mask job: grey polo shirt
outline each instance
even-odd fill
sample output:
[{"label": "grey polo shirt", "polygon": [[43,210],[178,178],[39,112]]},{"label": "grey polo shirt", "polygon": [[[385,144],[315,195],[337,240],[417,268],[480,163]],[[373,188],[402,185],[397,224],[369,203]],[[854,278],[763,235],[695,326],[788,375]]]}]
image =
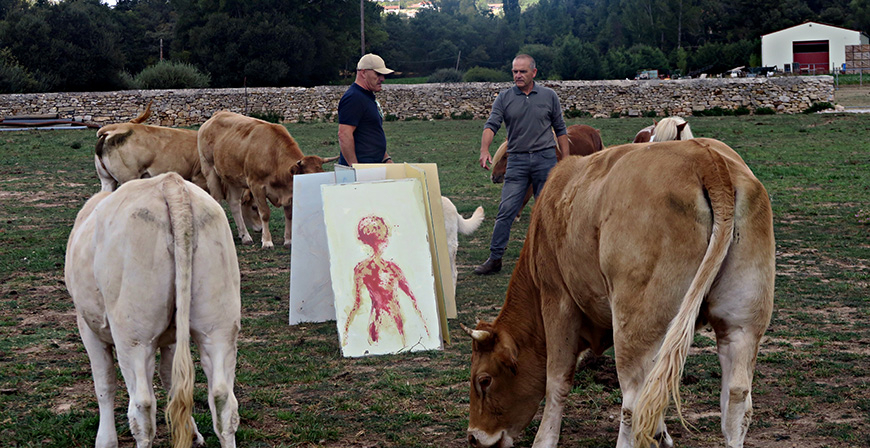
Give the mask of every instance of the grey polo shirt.
[{"label": "grey polo shirt", "polygon": [[566,127],[558,97],[554,90],[535,83],[529,95],[525,95],[518,87],[514,86],[501,92],[493,104],[491,114],[484,126],[497,133],[503,121],[507,127],[508,153],[533,152],[555,147],[556,143],[550,130],[552,126],[557,136],[566,135]]}]

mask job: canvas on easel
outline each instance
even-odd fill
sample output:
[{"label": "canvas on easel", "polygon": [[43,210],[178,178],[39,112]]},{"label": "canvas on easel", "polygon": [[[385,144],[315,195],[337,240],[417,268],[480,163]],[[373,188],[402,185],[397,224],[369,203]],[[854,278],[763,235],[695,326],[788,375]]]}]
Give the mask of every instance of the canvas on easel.
[{"label": "canvas on easel", "polygon": [[439,316],[434,273],[428,239],[429,232],[421,182],[415,178],[380,182],[358,183],[321,186],[330,261],[330,272],[335,300],[336,323],[343,355],[351,357],[436,349],[442,348],[441,320]]}]

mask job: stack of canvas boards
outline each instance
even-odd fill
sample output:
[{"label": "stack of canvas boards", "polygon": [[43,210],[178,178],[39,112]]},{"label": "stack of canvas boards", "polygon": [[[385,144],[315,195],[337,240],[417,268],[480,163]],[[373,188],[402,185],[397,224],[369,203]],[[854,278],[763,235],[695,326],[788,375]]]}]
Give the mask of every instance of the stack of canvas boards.
[{"label": "stack of canvas boards", "polygon": [[454,289],[450,272],[436,164],[357,164],[351,169],[339,166],[332,172],[294,176],[290,300],[290,323],[336,321],[343,356],[360,356],[437,349],[449,341],[447,318],[456,318]]}]

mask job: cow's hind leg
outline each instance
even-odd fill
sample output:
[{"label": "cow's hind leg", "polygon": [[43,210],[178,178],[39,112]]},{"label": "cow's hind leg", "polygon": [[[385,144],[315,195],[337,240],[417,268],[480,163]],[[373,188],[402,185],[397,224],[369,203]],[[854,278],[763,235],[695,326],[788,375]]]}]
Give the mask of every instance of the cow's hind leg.
[{"label": "cow's hind leg", "polygon": [[[615,328],[615,348],[616,362],[622,398],[621,416],[617,444],[617,448],[631,448],[633,440],[632,418],[637,401],[643,387],[646,375],[652,367],[655,345],[649,341],[645,344],[635,341],[626,343],[626,338]],[[656,437],[660,447],[673,447],[673,441],[667,430],[663,418],[657,423]]]},{"label": "cow's hind leg", "polygon": [[100,416],[95,447],[100,448],[118,447],[118,441],[114,415],[114,400],[116,388],[116,377],[111,345],[105,344],[98,337],[87,325],[82,318],[78,317],[78,325],[81,336],[89,357]]},{"label": "cow's hind leg", "polygon": [[138,448],[147,448],[152,446],[156,432],[156,414],[157,404],[152,384],[155,367],[155,348],[141,342],[135,345],[131,344],[124,346],[118,345],[117,350],[118,362],[124,377],[129,396],[128,417],[131,433],[136,441]]},{"label": "cow's hind leg", "polygon": [[[243,245],[248,245],[253,243],[252,237],[251,237],[245,224],[242,212],[241,201],[242,191],[237,188],[229,187],[227,193],[227,200],[230,211],[237,229],[238,235]],[[267,224],[264,229],[264,233],[269,231]]]},{"label": "cow's hind leg", "polygon": [[[161,347],[160,351],[161,355],[159,369],[159,374],[162,384],[168,395],[171,389],[172,369],[172,362],[175,350],[175,343],[167,346]],[[200,447],[205,445],[205,439],[199,431],[195,421],[191,415],[191,422],[194,434],[194,446]]]},{"label": "cow's hind leg", "polygon": [[95,155],[95,165],[97,173],[101,183],[101,191],[107,192],[111,192],[118,188],[118,182],[104,167],[99,157]]},{"label": "cow's hind leg", "polygon": [[720,277],[708,296],[707,318],[716,333],[718,354],[722,372],[722,387],[720,396],[722,429],[728,448],[742,448],[752,415],[752,401],[751,392],[754,370],[761,339],[770,321],[773,305],[775,266],[775,247],[773,240],[772,228],[750,227],[756,223],[771,222],[769,216],[763,219],[751,219],[747,217],[737,225],[739,234],[720,270]]},{"label": "cow's hind leg", "polygon": [[208,380],[208,399],[212,417],[214,430],[220,441],[222,448],[235,448],[235,434],[239,426],[238,403],[234,393],[234,386],[236,359],[235,335],[222,334],[224,335],[211,334],[208,339],[198,338],[197,343],[201,353],[201,363]]},{"label": "cow's hind leg", "polygon": [[747,272],[744,276],[721,279],[720,286],[725,284],[726,288],[720,288],[712,298],[709,314],[710,322],[716,332],[718,356],[722,370],[722,386],[720,400],[722,416],[722,429],[727,448],[742,448],[752,415],[752,403],[751,390],[756,359],[761,339],[769,321],[772,307],[772,279],[769,288],[752,281],[753,274]]}]

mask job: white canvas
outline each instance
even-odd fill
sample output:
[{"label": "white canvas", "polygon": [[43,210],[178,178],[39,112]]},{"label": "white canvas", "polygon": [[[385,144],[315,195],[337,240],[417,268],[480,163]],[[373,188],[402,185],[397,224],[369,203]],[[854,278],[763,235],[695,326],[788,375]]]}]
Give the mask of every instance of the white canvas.
[{"label": "white canvas", "polygon": [[335,299],[336,322],[343,355],[352,357],[436,349],[442,346],[440,325],[424,204],[422,186],[416,178],[378,182],[321,186],[330,260],[330,271]]},{"label": "white canvas", "polygon": [[321,197],[321,184],[335,184],[335,174],[330,172],[294,176],[294,190],[291,257],[290,264],[289,321],[290,325],[306,322],[322,322],[335,319],[334,299],[329,270],[329,258],[326,232],[323,215],[323,203]]}]

